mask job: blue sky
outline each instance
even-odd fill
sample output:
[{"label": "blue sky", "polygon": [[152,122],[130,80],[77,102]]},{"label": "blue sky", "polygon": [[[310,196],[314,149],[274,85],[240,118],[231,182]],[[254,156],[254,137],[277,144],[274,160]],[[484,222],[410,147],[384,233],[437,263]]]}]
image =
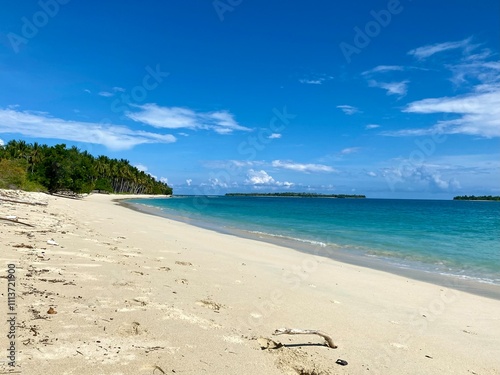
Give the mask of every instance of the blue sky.
[{"label": "blue sky", "polygon": [[124,159],[169,183],[177,194],[222,194],[229,191],[311,191],[325,193],[357,193],[376,198],[447,198],[460,194],[500,194],[500,6],[497,0],[415,1],[266,1],[258,0],[112,1],[42,0],[38,2],[5,0],[0,17],[0,143],[15,139],[51,144],[65,143],[96,154]]}]

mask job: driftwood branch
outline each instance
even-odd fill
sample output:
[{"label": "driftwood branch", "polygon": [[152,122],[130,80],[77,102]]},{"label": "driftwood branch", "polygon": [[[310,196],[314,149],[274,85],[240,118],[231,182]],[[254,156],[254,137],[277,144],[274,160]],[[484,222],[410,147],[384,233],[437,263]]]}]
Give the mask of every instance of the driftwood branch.
[{"label": "driftwood branch", "polygon": [[332,338],[327,334],[321,331],[315,330],[292,329],[288,328],[281,328],[274,331],[274,335],[291,334],[313,334],[318,335],[322,337],[326,340],[327,346],[334,349],[338,347],[335,345]]},{"label": "driftwood branch", "polygon": [[34,225],[33,225],[16,220],[18,219],[2,218],[0,216],[0,220],[8,221],[11,222],[24,225],[31,227],[34,227]]},{"label": "driftwood branch", "polygon": [[24,201],[20,200],[9,199],[1,197],[0,196],[0,201],[4,201],[6,202],[23,204],[34,205],[46,206],[48,205],[47,203],[37,202]]},{"label": "driftwood branch", "polygon": [[57,191],[49,193],[48,194],[50,195],[59,197],[63,198],[74,199],[79,200],[83,198],[83,195],[73,192],[69,190],[59,190],[61,191]]}]

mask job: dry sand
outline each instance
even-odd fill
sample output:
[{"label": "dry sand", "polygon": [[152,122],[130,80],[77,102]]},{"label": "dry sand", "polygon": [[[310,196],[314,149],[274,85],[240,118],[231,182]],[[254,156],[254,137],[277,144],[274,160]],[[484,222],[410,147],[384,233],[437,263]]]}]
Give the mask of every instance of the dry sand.
[{"label": "dry sand", "polygon": [[[0,216],[13,215],[35,227],[0,221],[0,257],[2,268],[0,311],[3,322],[0,326],[0,373],[45,374],[368,374],[500,374],[500,301],[470,294],[370,269],[342,263],[270,244],[223,234],[131,210],[112,202],[113,196],[93,195],[79,201],[36,193],[4,192],[25,200],[49,202],[46,207],[0,202]],[[16,265],[16,368],[8,367],[7,276],[8,263]],[[320,336],[272,336],[273,331],[281,327],[317,329],[332,335],[338,349],[327,348]],[[261,349],[258,338],[268,338],[286,345],[278,349]],[[347,367],[336,364],[337,359],[348,361]],[[47,244],[52,238],[58,245]],[[48,314],[51,307],[58,313]]]}]

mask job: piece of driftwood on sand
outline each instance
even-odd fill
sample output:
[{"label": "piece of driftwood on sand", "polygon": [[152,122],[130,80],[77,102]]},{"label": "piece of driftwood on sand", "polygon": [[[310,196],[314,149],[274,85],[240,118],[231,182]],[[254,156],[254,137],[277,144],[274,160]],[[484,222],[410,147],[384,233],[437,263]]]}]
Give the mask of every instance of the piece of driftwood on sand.
[{"label": "piece of driftwood on sand", "polygon": [[34,225],[33,225],[19,221],[16,219],[4,218],[0,217],[0,220],[2,220],[14,223],[20,224],[31,227],[34,227]]},{"label": "piece of driftwood on sand", "polygon": [[318,335],[322,337],[326,340],[327,346],[334,349],[338,347],[335,345],[332,338],[327,334],[321,331],[315,330],[309,330],[289,328],[280,328],[275,330],[273,334],[275,335],[290,334],[311,334]]},{"label": "piece of driftwood on sand", "polygon": [[18,200],[5,198],[4,197],[0,197],[0,201],[3,201],[11,203],[15,203],[31,205],[47,206],[49,204],[42,202],[34,202]]}]

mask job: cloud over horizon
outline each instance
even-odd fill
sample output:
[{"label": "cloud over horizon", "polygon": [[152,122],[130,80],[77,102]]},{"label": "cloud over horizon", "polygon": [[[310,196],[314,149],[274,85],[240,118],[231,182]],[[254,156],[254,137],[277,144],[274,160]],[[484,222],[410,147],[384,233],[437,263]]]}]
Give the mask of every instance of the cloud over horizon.
[{"label": "cloud over horizon", "polygon": [[273,160],[271,165],[276,168],[280,168],[306,173],[317,172],[321,172],[328,173],[335,172],[335,169],[329,166],[320,164],[306,164],[296,163],[289,161]]},{"label": "cloud over horizon", "polygon": [[293,183],[289,182],[283,182],[277,181],[264,170],[257,171],[253,169],[249,169],[247,173],[247,178],[244,183],[248,185],[261,186],[271,186],[286,187],[290,187],[294,185]]}]

